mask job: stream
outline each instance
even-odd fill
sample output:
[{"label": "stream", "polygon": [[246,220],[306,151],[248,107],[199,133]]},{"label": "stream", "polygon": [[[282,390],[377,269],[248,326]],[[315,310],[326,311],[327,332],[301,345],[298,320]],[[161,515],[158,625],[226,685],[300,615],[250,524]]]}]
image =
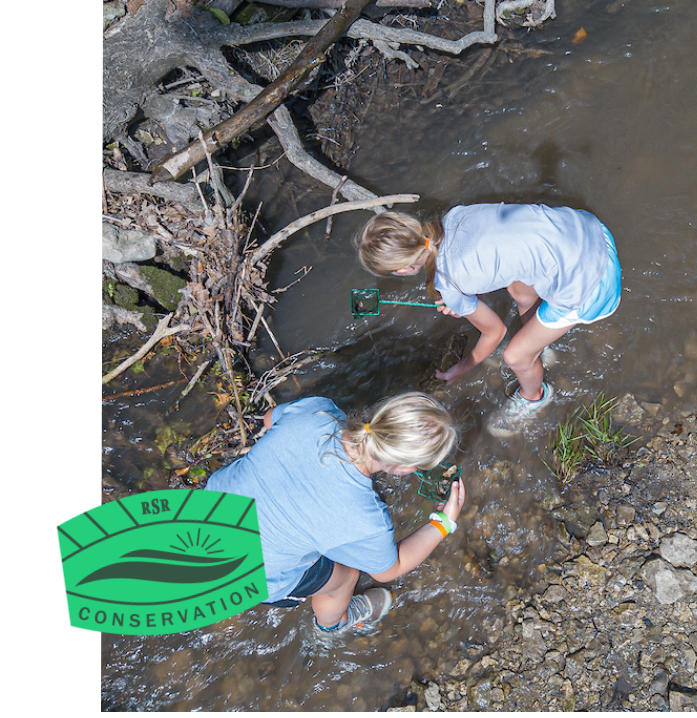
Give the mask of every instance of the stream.
[{"label": "stream", "polygon": [[[472,347],[477,335],[466,321],[445,317],[428,308],[382,306],[379,316],[352,318],[349,299],[351,288],[379,287],[382,298],[429,302],[419,278],[374,278],[359,267],[349,239],[369,214],[354,212],[338,216],[328,243],[321,222],[290,240],[272,264],[272,286],[289,286],[303,266],[313,267],[306,277],[280,296],[271,327],[287,354],[318,346],[338,349],[281,386],[274,397],[281,402],[309,394],[327,395],[346,411],[405,390],[423,389],[434,393],[455,416],[463,432],[457,460],[463,467],[467,495],[458,530],[416,569],[392,584],[395,606],[376,631],[333,646],[318,645],[313,637],[310,608],[286,609],[258,607],[209,627],[184,634],[140,637],[105,635],[103,641],[103,709],[113,711],[341,710],[374,712],[398,703],[412,680],[442,679],[457,662],[461,648],[484,641],[484,628],[500,616],[507,586],[535,583],[554,550],[553,523],[543,506],[560,489],[543,462],[548,437],[556,422],[601,391],[615,397],[631,392],[639,402],[662,403],[666,413],[693,397],[697,378],[697,256],[697,42],[697,4],[689,0],[558,3],[558,19],[522,38],[523,44],[549,53],[516,61],[488,78],[487,103],[466,108],[435,100],[401,123],[399,107],[387,117],[374,114],[361,125],[351,176],[380,194],[415,192],[422,198],[415,210],[443,211],[456,204],[495,201],[565,205],[592,210],[613,232],[623,269],[623,298],[616,315],[595,325],[574,329],[553,345],[556,362],[547,369],[559,399],[541,422],[512,440],[493,439],[482,431],[484,420],[501,405],[513,376],[501,363],[501,349],[461,381],[447,388],[432,379],[433,372],[467,337]],[[105,409],[105,464],[115,478],[143,463],[154,449],[152,423],[163,397],[142,402]],[[376,487],[390,508],[399,539],[423,523],[434,504],[418,496],[414,477],[381,477]],[[277,186],[264,209],[277,230],[304,213],[329,204],[329,196],[298,192],[297,206],[280,200]],[[518,325],[506,291],[491,295],[491,305],[514,331]],[[254,360],[264,369],[275,349],[264,340]],[[570,41],[582,25],[588,38],[578,45]],[[292,179],[283,186],[283,196],[295,190]]]}]

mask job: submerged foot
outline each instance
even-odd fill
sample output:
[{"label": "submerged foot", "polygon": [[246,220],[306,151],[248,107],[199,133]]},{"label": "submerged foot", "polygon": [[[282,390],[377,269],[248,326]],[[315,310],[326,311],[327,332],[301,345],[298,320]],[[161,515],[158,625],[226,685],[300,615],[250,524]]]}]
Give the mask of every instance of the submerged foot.
[{"label": "submerged foot", "polygon": [[520,432],[525,423],[539,415],[542,410],[552,402],[554,391],[552,385],[542,382],[543,395],[538,401],[531,401],[522,397],[519,388],[506,402],[503,407],[493,415],[487,423],[487,429],[490,434],[500,437],[508,437]]}]

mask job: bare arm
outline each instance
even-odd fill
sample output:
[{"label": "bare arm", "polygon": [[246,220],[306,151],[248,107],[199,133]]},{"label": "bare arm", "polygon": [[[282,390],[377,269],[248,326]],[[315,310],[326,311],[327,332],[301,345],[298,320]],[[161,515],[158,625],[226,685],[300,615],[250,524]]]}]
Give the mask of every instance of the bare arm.
[{"label": "bare arm", "polygon": [[269,409],[265,414],[263,420],[264,426],[267,430],[271,428],[273,422],[272,421],[272,417],[273,409]]},{"label": "bare arm", "polygon": [[[480,331],[481,335],[472,352],[460,362],[458,376],[469,371],[491,355],[506,335],[506,326],[497,314],[483,302],[479,300],[476,310],[471,314],[467,315],[467,319]],[[443,313],[453,316],[460,316],[443,306]]]},{"label": "bare arm", "polygon": [[[441,532],[434,526],[428,523],[411,534],[397,544],[398,554],[397,561],[386,571],[376,574],[370,574],[372,578],[380,582],[386,582],[391,581],[403,575],[421,563],[443,539]],[[465,495],[464,486],[461,479],[453,483],[450,497],[444,507],[440,508],[449,518],[455,521],[459,515],[464,503]]]}]

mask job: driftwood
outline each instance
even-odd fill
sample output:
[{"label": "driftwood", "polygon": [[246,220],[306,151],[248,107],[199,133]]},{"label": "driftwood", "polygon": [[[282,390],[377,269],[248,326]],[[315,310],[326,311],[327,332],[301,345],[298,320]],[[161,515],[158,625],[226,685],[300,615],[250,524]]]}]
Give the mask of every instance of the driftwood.
[{"label": "driftwood", "polygon": [[415,194],[400,194],[359,201],[349,202],[331,206],[318,210],[296,220],[272,236],[258,249],[252,254],[251,263],[255,264],[265,257],[291,235],[312,224],[339,213],[355,210],[369,209],[377,206],[417,202],[420,197]]},{"label": "driftwood", "polygon": [[154,186],[149,185],[150,174],[124,171],[105,168],[103,174],[104,185],[106,190],[126,194],[148,194],[181,204],[191,210],[196,212],[204,208],[195,186],[191,185],[185,185],[173,182],[161,182]]},{"label": "driftwood", "polygon": [[189,324],[183,324],[172,327],[167,326],[174,315],[175,314],[171,313],[159,321],[155,331],[148,341],[133,355],[129,358],[125,360],[114,369],[102,378],[102,384],[108,383],[113,379],[145,356],[161,339],[181,332],[190,329]]},{"label": "driftwood", "polygon": [[262,92],[231,118],[221,123],[204,134],[200,142],[194,142],[159,165],[152,172],[152,181],[177,179],[199,162],[205,158],[206,152],[213,153],[245,132],[276,109],[303,80],[307,78],[311,71],[324,62],[324,53],[345,31],[348,26],[358,17],[363,9],[369,4],[370,0],[346,0],[345,4],[306,45],[292,64],[277,80],[265,88]]},{"label": "driftwood", "polygon": [[[234,102],[251,103],[263,89],[247,81],[229,64],[222,52],[223,47],[239,47],[252,43],[280,38],[313,37],[327,24],[327,20],[300,20],[282,23],[264,23],[247,26],[221,24],[210,12],[194,7],[191,16],[184,17],[169,0],[147,0],[133,16],[128,16],[107,32],[104,44],[104,112],[103,135],[105,141],[118,140],[140,161],[147,163],[142,147],[127,131],[138,111],[163,77],[176,68],[195,68],[212,86],[223,90],[228,98]],[[494,28],[496,0],[485,0],[484,30],[469,33],[458,40],[452,41],[406,28],[389,27],[360,18],[352,23],[344,33],[349,38],[371,41],[380,52],[389,58],[399,58],[414,68],[415,62],[398,47],[412,45],[458,55],[475,43],[492,44],[498,41]],[[320,164],[304,150],[287,110],[281,104],[268,121],[287,152],[288,159],[300,169],[335,189],[342,177]],[[374,197],[373,193],[353,182],[347,182],[340,190],[341,197],[350,200]]]}]

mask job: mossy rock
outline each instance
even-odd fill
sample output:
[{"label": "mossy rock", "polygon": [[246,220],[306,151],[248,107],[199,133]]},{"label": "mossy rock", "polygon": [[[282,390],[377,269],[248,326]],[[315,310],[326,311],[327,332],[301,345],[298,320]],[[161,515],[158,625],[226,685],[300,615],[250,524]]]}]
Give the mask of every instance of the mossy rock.
[{"label": "mossy rock", "polygon": [[184,272],[188,270],[190,263],[190,259],[185,255],[181,253],[168,255],[165,262],[170,268],[176,272]]},{"label": "mossy rock", "polygon": [[186,286],[185,280],[165,270],[149,266],[140,266],[139,271],[148,283],[152,290],[152,296],[159,304],[169,311],[175,310],[181,298],[180,290]]},{"label": "mossy rock", "polygon": [[127,285],[119,284],[114,285],[112,297],[115,305],[131,310],[136,309],[139,299],[139,294],[137,290]]}]

